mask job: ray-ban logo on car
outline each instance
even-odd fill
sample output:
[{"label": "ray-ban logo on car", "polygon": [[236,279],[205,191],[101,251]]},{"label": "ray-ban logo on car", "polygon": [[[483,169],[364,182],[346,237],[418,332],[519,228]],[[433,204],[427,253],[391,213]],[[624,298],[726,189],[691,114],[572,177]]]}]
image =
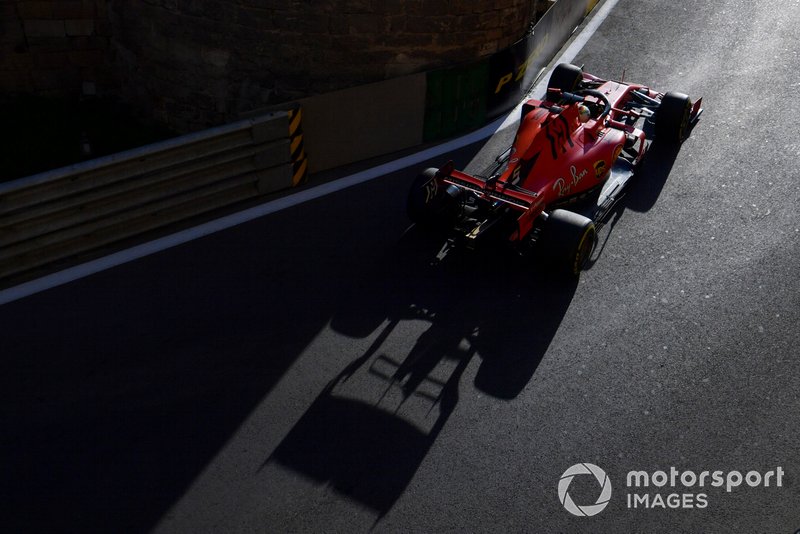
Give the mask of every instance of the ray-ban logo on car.
[{"label": "ray-ban logo on car", "polygon": [[[604,470],[594,464],[588,463],[581,463],[572,466],[563,473],[558,484],[558,495],[561,503],[567,511],[576,516],[585,517],[590,517],[596,515],[604,510],[610,501],[612,490],[611,482]],[[600,487],[600,493],[594,504],[584,504],[580,505],[575,503],[569,493],[569,488],[575,476],[593,475],[597,481]]]}]

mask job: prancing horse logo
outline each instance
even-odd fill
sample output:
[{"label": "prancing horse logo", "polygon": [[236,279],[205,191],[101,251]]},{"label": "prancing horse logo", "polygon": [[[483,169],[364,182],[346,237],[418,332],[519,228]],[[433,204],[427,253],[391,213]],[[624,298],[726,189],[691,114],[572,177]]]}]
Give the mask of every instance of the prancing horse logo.
[{"label": "prancing horse logo", "polygon": [[597,179],[601,179],[605,175],[607,171],[607,166],[604,160],[597,160],[593,165]]}]

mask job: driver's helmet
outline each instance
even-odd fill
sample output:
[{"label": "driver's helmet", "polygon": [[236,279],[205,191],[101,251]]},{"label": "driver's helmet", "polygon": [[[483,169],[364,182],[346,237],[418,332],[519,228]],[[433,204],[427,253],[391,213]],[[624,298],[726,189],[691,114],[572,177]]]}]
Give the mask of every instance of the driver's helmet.
[{"label": "driver's helmet", "polygon": [[581,123],[586,123],[590,118],[591,114],[589,108],[582,104],[578,104],[578,116]]}]

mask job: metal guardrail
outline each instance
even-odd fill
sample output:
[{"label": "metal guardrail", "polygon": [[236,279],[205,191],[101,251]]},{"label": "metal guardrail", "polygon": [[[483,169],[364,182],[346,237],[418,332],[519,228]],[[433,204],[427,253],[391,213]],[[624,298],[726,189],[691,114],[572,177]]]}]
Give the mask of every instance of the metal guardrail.
[{"label": "metal guardrail", "polygon": [[281,111],[241,121],[6,183],[0,184],[0,286],[2,281],[65,259],[187,219],[268,193],[290,187],[297,181],[292,158],[289,121],[291,113]]}]

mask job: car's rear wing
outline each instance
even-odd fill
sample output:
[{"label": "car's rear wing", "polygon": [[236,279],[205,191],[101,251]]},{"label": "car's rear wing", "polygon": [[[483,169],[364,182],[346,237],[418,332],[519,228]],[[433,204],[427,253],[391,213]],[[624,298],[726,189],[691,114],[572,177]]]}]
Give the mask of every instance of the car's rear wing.
[{"label": "car's rear wing", "polygon": [[471,191],[479,195],[492,200],[503,202],[522,210],[528,210],[536,201],[538,194],[515,185],[504,182],[500,182],[495,178],[487,179],[470,175],[453,169],[447,165],[441,169],[450,171],[445,174],[440,171],[440,177],[446,183],[462,189]]}]

